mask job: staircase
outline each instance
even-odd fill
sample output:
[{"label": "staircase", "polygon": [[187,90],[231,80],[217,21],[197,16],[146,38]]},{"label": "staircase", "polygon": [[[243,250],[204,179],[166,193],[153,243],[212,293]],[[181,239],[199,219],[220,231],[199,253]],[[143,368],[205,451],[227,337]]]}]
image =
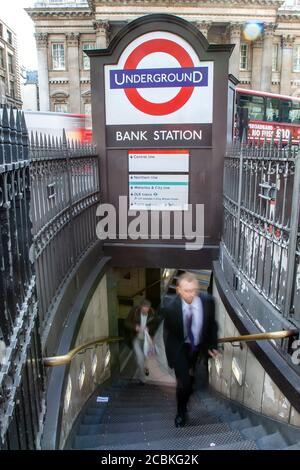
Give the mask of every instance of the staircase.
[{"label": "staircase", "polygon": [[[114,383],[103,388],[97,393],[108,402],[98,402],[96,395],[92,396],[85,407],[85,411],[81,414],[73,431],[74,440],[66,447],[75,449],[116,450],[257,450],[300,450],[300,429],[257,414],[206,389],[200,390],[203,379],[199,374],[196,390],[190,399],[186,427],[176,429],[174,422],[176,411],[175,387],[162,383],[148,382],[142,385],[133,380],[135,365],[134,361],[126,359],[126,370],[121,368],[123,376],[131,378],[120,378]],[[183,270],[178,270],[168,286],[168,289],[164,297],[164,303],[172,300],[176,291],[176,282]],[[198,278],[201,290],[206,291],[210,280],[210,271],[194,271]],[[156,343],[162,342],[162,331],[159,338]]]},{"label": "staircase", "polygon": [[119,379],[115,384],[108,386],[101,391],[101,397],[108,397],[108,403],[98,403],[96,395],[91,398],[77,426],[77,431],[71,447],[75,449],[120,450],[239,450],[271,449],[280,450],[300,450],[300,431],[295,428],[297,432],[285,432],[279,431],[275,424],[257,424],[246,411],[240,412],[234,410],[231,405],[221,398],[213,396],[206,392],[195,392],[190,399],[187,425],[183,428],[176,428],[173,423],[176,412],[175,388],[161,385],[147,384],[143,386],[132,381]]}]

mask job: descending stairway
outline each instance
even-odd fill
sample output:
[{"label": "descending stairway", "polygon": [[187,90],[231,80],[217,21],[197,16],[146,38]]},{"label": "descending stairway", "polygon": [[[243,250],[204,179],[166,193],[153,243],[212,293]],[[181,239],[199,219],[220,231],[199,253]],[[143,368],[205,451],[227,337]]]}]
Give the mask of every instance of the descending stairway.
[{"label": "descending stairway", "polygon": [[251,417],[243,417],[238,411],[234,411],[229,403],[206,392],[195,392],[191,398],[189,405],[188,422],[184,428],[175,428],[174,424],[175,408],[175,388],[151,384],[141,385],[129,380],[120,380],[115,384],[107,387],[101,391],[101,396],[108,397],[108,403],[97,403],[97,397],[93,396],[90,400],[85,412],[77,426],[77,432],[72,445],[72,449],[125,450],[197,450],[203,449],[216,450],[226,449],[237,450],[273,449],[289,450],[300,449],[300,433],[291,433],[285,436],[275,428],[261,424],[255,425]]},{"label": "descending stairway", "polygon": [[[264,417],[206,390],[199,390],[204,381],[199,373],[195,392],[190,399],[187,424],[182,428],[176,428],[174,424],[176,409],[175,387],[161,383],[148,383],[142,386],[132,379],[136,367],[134,361],[126,359],[125,364],[127,371],[121,368],[122,373],[127,379],[121,378],[114,383],[101,389],[98,394],[107,399],[107,403],[98,403],[96,395],[92,396],[76,423],[73,441],[66,446],[76,449],[121,450],[247,450],[263,449],[274,450],[300,450],[300,429],[287,425],[281,424],[269,418]],[[183,270],[178,270],[172,279],[164,298],[164,303],[172,300],[176,291],[176,281]],[[199,280],[200,290],[208,290],[211,271],[194,271]],[[156,334],[156,345],[162,343],[162,329]],[[160,347],[160,360],[164,357]],[[159,367],[163,367],[163,360]]]}]

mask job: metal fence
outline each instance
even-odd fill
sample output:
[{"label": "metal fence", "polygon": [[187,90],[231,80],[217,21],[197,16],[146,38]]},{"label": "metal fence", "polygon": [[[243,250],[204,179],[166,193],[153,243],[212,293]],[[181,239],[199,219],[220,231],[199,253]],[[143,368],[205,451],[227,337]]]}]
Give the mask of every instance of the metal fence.
[{"label": "metal fence", "polygon": [[0,316],[0,449],[39,449],[45,411],[45,375],[42,363],[41,337],[51,322],[54,312],[55,301],[80,260],[96,241],[96,209],[99,199],[98,157],[94,146],[67,142],[64,132],[60,139],[39,135],[28,136],[23,114],[18,111],[3,107],[0,112]]},{"label": "metal fence", "polygon": [[290,145],[284,145],[280,142],[275,145],[273,141],[266,142],[252,141],[247,144],[236,142],[225,157],[224,172],[224,214],[223,243],[234,264],[247,280],[285,317],[299,323],[300,319],[299,309],[300,305],[300,235],[299,226],[300,158],[297,154],[298,150]]},{"label": "metal fence", "polygon": [[0,260],[1,264],[0,275],[0,448],[33,449],[38,448],[44,412],[44,375],[41,359],[41,348],[39,336],[39,320],[37,312],[37,300],[34,269],[29,257],[29,252],[32,241],[30,214],[30,166],[28,156],[28,138],[23,115],[18,111],[2,107],[0,111]]},{"label": "metal fence", "polygon": [[36,266],[40,321],[43,332],[51,319],[51,309],[65,282],[77,263],[92,244],[96,241],[95,217],[96,207],[99,202],[99,185],[98,162],[95,146],[68,142],[64,134],[63,139],[52,138],[43,136],[31,135],[30,156],[31,163],[32,209],[34,258]]}]

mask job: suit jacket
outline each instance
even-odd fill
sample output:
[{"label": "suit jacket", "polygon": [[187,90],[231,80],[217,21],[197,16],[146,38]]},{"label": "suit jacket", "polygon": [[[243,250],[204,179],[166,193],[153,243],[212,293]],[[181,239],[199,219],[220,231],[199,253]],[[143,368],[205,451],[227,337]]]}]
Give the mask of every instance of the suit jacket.
[{"label": "suit jacket", "polygon": [[[137,335],[136,326],[140,326],[141,320],[141,307],[139,306],[137,307],[133,307],[129,313],[127,318],[124,323],[125,331],[126,338],[129,345]],[[146,328],[147,326],[149,334],[152,338],[156,331],[158,324],[158,318],[156,315],[154,310],[150,307],[147,317]]]},{"label": "suit jacket", "polygon": [[[166,354],[169,366],[169,367],[173,368],[177,360],[180,360],[180,356],[183,351],[185,341],[184,334],[183,322],[182,301],[180,296],[176,296],[176,298],[168,304],[160,309],[160,312],[164,321],[164,339]],[[215,305],[213,297],[208,294],[201,293],[200,296],[203,306],[203,320],[202,329],[200,333],[201,340],[199,346],[199,353],[207,355],[208,353],[208,349],[217,349],[217,335],[218,327],[215,318]]]}]

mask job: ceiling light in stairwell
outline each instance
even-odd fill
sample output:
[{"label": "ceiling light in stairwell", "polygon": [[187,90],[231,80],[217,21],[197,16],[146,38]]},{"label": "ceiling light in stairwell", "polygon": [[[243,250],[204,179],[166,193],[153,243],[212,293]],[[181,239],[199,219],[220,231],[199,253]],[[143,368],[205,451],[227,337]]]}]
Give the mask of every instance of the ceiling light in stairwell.
[{"label": "ceiling light in stairwell", "polygon": [[92,361],[91,366],[92,377],[93,375],[94,377],[97,368],[98,360],[96,353],[93,353]]},{"label": "ceiling light in stairwell", "polygon": [[72,389],[72,384],[70,375],[69,374],[68,378],[66,390],[64,402],[64,412],[66,413],[68,410],[70,405]]},{"label": "ceiling light in stairwell", "polygon": [[104,368],[107,368],[110,362],[111,356],[110,351],[107,351],[104,362]]}]

